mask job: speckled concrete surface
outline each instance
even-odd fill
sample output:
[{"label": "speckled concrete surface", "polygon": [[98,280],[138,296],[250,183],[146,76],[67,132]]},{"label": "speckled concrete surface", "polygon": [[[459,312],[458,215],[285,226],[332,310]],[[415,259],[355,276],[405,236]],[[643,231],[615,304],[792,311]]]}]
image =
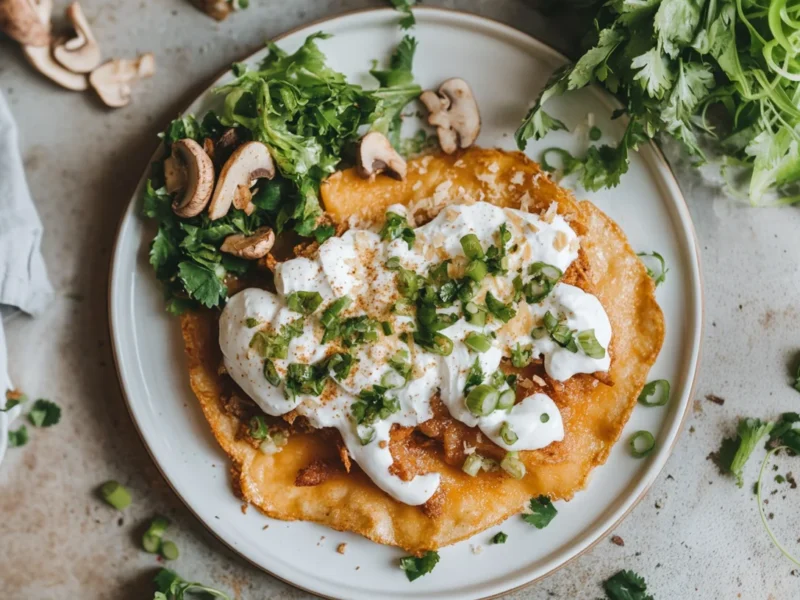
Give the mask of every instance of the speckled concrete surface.
[{"label": "speckled concrete surface", "polygon": [[[90,97],[59,90],[28,68],[16,46],[0,39],[0,85],[18,121],[28,178],[46,228],[44,252],[58,296],[49,312],[39,319],[16,318],[8,327],[12,375],[29,394],[54,398],[65,408],[62,423],[48,431],[35,431],[28,446],[10,452],[0,471],[0,596],[10,599],[114,598],[119,600],[152,598],[151,577],[160,564],[137,548],[143,522],[157,512],[170,516],[182,555],[174,566],[185,576],[225,588],[241,599],[306,597],[254,568],[222,547],[185,508],[161,478],[133,428],[118,389],[107,335],[106,290],[109,257],[117,221],[156,143],[155,134],[221,70],[271,36],[301,24],[349,9],[383,5],[382,0],[253,0],[250,9],[219,25],[197,12],[184,0],[82,1],[106,54],[124,56],[143,51],[156,52],[158,75],[136,88],[136,102],[126,110],[109,113]],[[771,544],[762,529],[752,493],[719,476],[707,456],[734,427],[738,415],[772,417],[784,410],[797,410],[800,396],[789,387],[789,365],[800,347],[799,209],[754,210],[727,200],[674,155],[674,164],[697,226],[704,262],[707,325],[704,356],[695,405],[670,461],[647,497],[615,532],[625,540],[624,548],[603,540],[593,550],[545,580],[508,597],[517,599],[596,598],[602,594],[598,582],[624,567],[644,574],[657,599],[786,599],[800,597],[800,576]],[[574,43],[563,24],[546,19],[523,0],[431,0],[428,4],[462,8],[500,19],[569,52]],[[126,483],[137,500],[122,518],[95,498],[95,486],[111,477]],[[711,393],[726,399],[723,407],[703,399]],[[747,466],[747,481],[756,479],[756,460]],[[67,0],[56,0],[59,14]]]}]

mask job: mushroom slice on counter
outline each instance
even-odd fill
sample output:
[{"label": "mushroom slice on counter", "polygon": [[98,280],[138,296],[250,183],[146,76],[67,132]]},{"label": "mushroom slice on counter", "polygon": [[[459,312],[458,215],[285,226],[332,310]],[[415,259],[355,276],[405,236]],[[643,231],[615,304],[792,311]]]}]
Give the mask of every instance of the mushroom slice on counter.
[{"label": "mushroom slice on counter", "polygon": [[62,66],[75,73],[89,73],[99,65],[101,61],[100,48],[91,30],[88,22],[78,2],[73,2],[66,11],[67,16],[73,25],[76,36],[54,47],[53,56]]},{"label": "mushroom slice on counter", "polygon": [[174,199],[172,207],[176,215],[187,218],[196,216],[204,210],[210,200],[214,185],[214,169],[213,164],[209,156],[197,142],[191,139],[181,139],[173,144],[171,156],[164,162],[167,191],[173,193],[177,191],[184,190],[183,194]]},{"label": "mushroom slice on counter", "polygon": [[86,76],[81,74],[75,73],[64,68],[53,59],[49,46],[24,46],[23,51],[27,59],[38,71],[63,87],[70,90],[77,91],[84,91],[88,89],[88,84]]},{"label": "mushroom slice on counter", "polygon": [[147,53],[134,60],[126,59],[114,59],[103,64],[92,71],[89,77],[89,82],[106,105],[113,108],[123,107],[129,104],[131,96],[131,84],[136,81],[153,75],[155,71],[155,60],[153,54]]},{"label": "mushroom slice on counter", "polygon": [[220,247],[221,251],[235,255],[243,258],[252,260],[261,258],[267,255],[274,245],[275,237],[274,233],[270,227],[261,227],[249,236],[238,234],[228,236]]},{"label": "mushroom slice on counter", "polygon": [[426,91],[420,96],[420,100],[427,107],[430,112],[428,123],[436,127],[440,146],[445,153],[452,154],[459,148],[467,148],[475,142],[480,132],[481,124],[479,109],[471,89],[467,82],[459,78],[452,78],[445,81],[440,87],[438,92]]},{"label": "mushroom slice on counter", "polygon": [[[238,209],[249,210],[251,196],[249,191],[255,180],[263,178],[272,179],[275,174],[274,162],[267,146],[260,142],[251,141],[243,144],[237,148],[226,162],[221,171],[209,208],[209,219],[214,220],[219,219],[227,214],[233,202]],[[241,192],[240,187],[246,188],[247,194]]]},{"label": "mushroom slice on counter", "polygon": [[358,149],[357,172],[363,179],[372,179],[378,174],[384,172],[394,179],[405,180],[407,169],[407,163],[392,146],[390,142],[383,134],[376,132],[370,132],[361,139]]},{"label": "mushroom slice on counter", "polygon": [[197,8],[218,21],[224,20],[233,10],[232,2],[229,0],[192,0],[192,2]]},{"label": "mushroom slice on counter", "polygon": [[52,9],[52,0],[0,0],[0,30],[24,46],[43,47],[48,47],[50,43],[50,16]]}]

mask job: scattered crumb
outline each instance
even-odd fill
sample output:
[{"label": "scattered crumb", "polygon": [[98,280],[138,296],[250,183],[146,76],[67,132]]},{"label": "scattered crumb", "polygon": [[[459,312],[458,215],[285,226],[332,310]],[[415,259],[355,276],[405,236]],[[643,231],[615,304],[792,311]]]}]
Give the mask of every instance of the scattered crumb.
[{"label": "scattered crumb", "polygon": [[624,540],[618,535],[613,535],[610,540],[611,542],[612,543],[618,546],[623,547],[625,546]]},{"label": "scattered crumb", "polygon": [[541,387],[545,387],[546,386],[546,382],[543,378],[539,376],[534,374],[532,377],[533,382],[534,382]]},{"label": "scattered crumb", "polygon": [[246,503],[242,503],[241,508],[241,510],[242,514],[246,514],[249,505]]},{"label": "scattered crumb", "polygon": [[483,550],[483,546],[479,544],[473,544],[475,545],[470,545],[471,552],[476,555],[481,554]]},{"label": "scattered crumb", "polygon": [[340,543],[337,547],[336,551],[340,554],[344,555],[346,550],[347,544],[345,543]]},{"label": "scattered crumb", "polygon": [[654,505],[656,509],[661,509],[663,505],[663,504],[661,500],[656,500]]},{"label": "scattered crumb", "polygon": [[707,400],[721,406],[725,404],[725,399],[721,397],[714,394],[707,394],[705,397]]},{"label": "scattered crumb", "polygon": [[360,566],[356,566],[355,569],[355,570],[359,570],[360,568]]},{"label": "scattered crumb", "polygon": [[788,472],[785,477],[786,481],[790,484],[790,488],[792,489],[796,489],[797,487],[797,483],[794,477],[792,472]]},{"label": "scattered crumb", "polygon": [[317,542],[317,546],[320,546],[323,542],[325,540],[325,536],[321,536],[321,537],[318,543]]},{"label": "scattered crumb", "polygon": [[267,524],[263,526],[262,530],[267,530],[269,528],[269,524]]},{"label": "scattered crumb", "polygon": [[696,430],[694,426],[690,426],[689,431],[690,433],[694,433]]}]

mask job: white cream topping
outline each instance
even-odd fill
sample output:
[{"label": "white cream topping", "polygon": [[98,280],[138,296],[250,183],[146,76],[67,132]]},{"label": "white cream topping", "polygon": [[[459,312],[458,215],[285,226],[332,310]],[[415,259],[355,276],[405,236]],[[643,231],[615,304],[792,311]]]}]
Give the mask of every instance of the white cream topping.
[{"label": "white cream topping", "polygon": [[[546,373],[561,382],[577,374],[608,370],[611,361],[606,351],[603,358],[591,358],[580,347],[575,353],[559,345],[548,335],[534,340],[530,335],[548,310],[574,331],[594,330],[596,341],[606,350],[611,338],[611,326],[599,299],[576,287],[558,282],[543,301],[530,305],[523,300],[516,305],[517,315],[507,323],[490,317],[484,326],[471,325],[462,316],[461,301],[437,312],[458,314],[458,321],[439,332],[453,341],[453,351],[445,357],[425,350],[417,344],[407,345],[398,335],[414,330],[414,318],[392,314],[390,308],[399,298],[396,272],[385,267],[388,259],[398,257],[402,266],[423,276],[445,259],[452,259],[451,268],[460,261],[462,270],[466,262],[460,240],[466,234],[476,234],[484,250],[497,243],[498,230],[504,223],[509,232],[507,273],[484,276],[474,300],[483,303],[488,290],[503,302],[511,302],[513,280],[520,272],[525,281],[528,266],[536,261],[552,265],[565,272],[578,255],[578,237],[562,217],[549,211],[548,218],[482,202],[447,207],[430,222],[414,230],[416,239],[411,249],[402,238],[386,243],[374,232],[352,229],[322,244],[315,258],[294,258],[276,267],[276,294],[258,289],[246,289],[231,298],[221,315],[219,339],[228,373],[266,413],[277,417],[295,409],[315,427],[335,427],[340,431],[350,455],[379,487],[399,501],[415,506],[428,500],[438,488],[440,477],[435,472],[404,481],[389,471],[393,461],[389,446],[391,426],[416,426],[431,418],[431,399],[437,391],[451,415],[469,426],[475,426],[505,450],[536,450],[564,438],[563,422],[554,401],[543,393],[534,393],[507,410],[498,409],[485,416],[476,416],[466,407],[464,391],[470,369],[478,358],[486,381],[516,345],[531,346],[533,357],[543,356]],[[344,348],[335,340],[322,344],[324,329],[319,319],[329,304],[346,294],[354,302],[339,315],[341,319],[364,315],[391,323],[393,334],[385,335],[379,326],[377,340],[356,346],[350,351],[356,359],[344,381],[332,379],[320,397],[301,394],[290,400],[283,381],[290,363],[312,364]],[[272,361],[282,383],[274,387],[264,376],[264,360],[249,344],[258,330],[277,331],[303,316],[288,309],[285,297],[299,291],[320,293],[323,302],[313,314],[305,318],[301,334],[290,341],[286,358]],[[369,443],[361,444],[365,426],[355,426],[350,409],[361,391],[385,384],[387,380],[401,386],[388,390],[385,396],[397,399],[399,410],[371,425],[375,435]],[[399,350],[408,351],[413,372],[406,383],[387,362]],[[490,350],[477,354],[463,343],[470,331],[492,336]],[[512,444],[504,443],[499,430],[506,422],[519,438]],[[388,211],[405,216],[405,208],[393,205]]]}]

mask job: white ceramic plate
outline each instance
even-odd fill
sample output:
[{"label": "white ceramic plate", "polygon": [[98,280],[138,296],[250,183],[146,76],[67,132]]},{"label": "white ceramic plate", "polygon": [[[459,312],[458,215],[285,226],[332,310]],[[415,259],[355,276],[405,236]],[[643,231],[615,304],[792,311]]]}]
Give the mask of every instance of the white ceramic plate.
[{"label": "white ceramic plate", "polygon": [[[659,250],[671,268],[666,283],[658,288],[658,299],[666,316],[667,338],[650,378],[666,378],[672,383],[672,401],[664,408],[637,407],[605,466],[595,469],[588,488],[568,503],[557,502],[558,516],[548,528],[538,531],[516,517],[465,542],[443,549],[435,572],[410,584],[396,565],[402,551],[310,523],[274,521],[251,509],[245,516],[231,490],[227,458],[217,446],[189,387],[178,322],[164,312],[161,291],[146,258],[152,231],[137,215],[141,185],[123,218],[114,254],[110,286],[110,325],[121,384],[135,422],[156,463],[179,496],[223,542],[255,564],[287,582],[318,594],[332,597],[404,599],[409,598],[465,599],[496,595],[528,583],[553,571],[603,537],[639,500],[665,464],[687,408],[698,362],[701,336],[701,285],[697,248],[688,210],[666,163],[653,147],[644,147],[633,159],[620,187],[589,195],[577,189],[578,198],[589,197],[621,225],[636,250]],[[470,82],[477,96],[484,121],[478,144],[513,149],[513,133],[527,107],[552,70],[566,60],[558,52],[511,28],[473,15],[433,9],[419,9],[414,35],[420,40],[414,72],[423,87],[436,87],[445,77],[461,76]],[[332,65],[356,82],[369,83],[370,59],[387,59],[400,37],[397,14],[389,9],[348,14],[291,33],[280,40],[281,47],[293,52],[310,33],[321,29],[335,36],[320,44]],[[597,124],[609,138],[618,139],[625,124],[608,120],[614,101],[596,90],[587,90],[554,103],[550,111],[573,129],[593,112]],[[657,436],[657,450],[644,460],[631,459],[625,441],[632,431],[647,429]],[[546,146],[558,145],[580,151],[576,137],[562,132],[547,137]],[[207,93],[190,106],[188,111],[201,114],[212,105]],[[505,546],[487,546],[489,540],[500,528],[510,536]],[[544,144],[530,144],[529,155],[537,158]],[[346,555],[334,552],[340,542],[348,542]],[[477,545],[485,546],[479,555],[471,550]],[[258,52],[250,61],[260,60],[265,52]]]}]

